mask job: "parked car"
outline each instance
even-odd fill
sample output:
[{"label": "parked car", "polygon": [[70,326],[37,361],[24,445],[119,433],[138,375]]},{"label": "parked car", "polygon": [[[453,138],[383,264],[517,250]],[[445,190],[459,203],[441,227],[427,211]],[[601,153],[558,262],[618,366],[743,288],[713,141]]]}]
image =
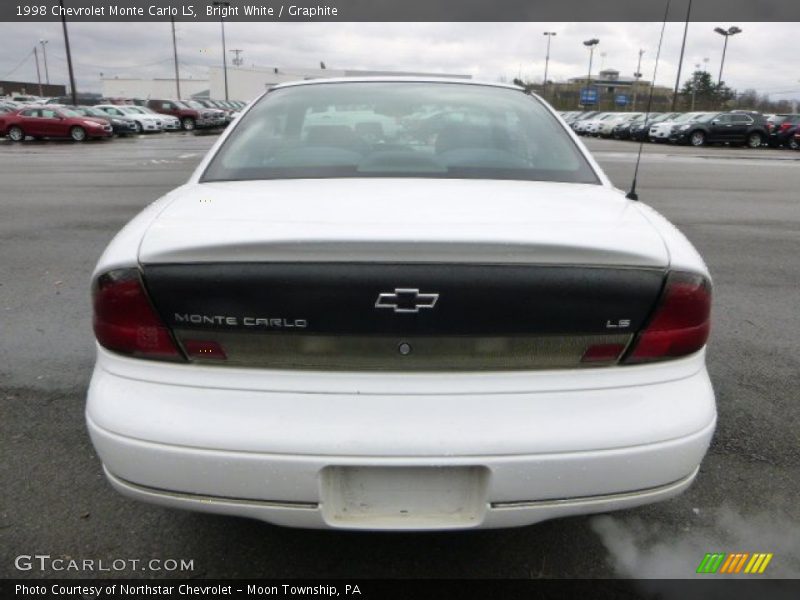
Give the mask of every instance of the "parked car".
[{"label": "parked car", "polygon": [[113,130],[107,120],[86,116],[66,108],[52,107],[38,107],[30,106],[13,113],[0,116],[0,135],[8,136],[12,141],[21,142],[28,136],[38,139],[45,138],[70,138],[74,141],[81,142],[88,139],[113,137]]},{"label": "parked car", "polygon": [[134,126],[137,133],[156,133],[162,131],[162,118],[157,115],[143,114],[137,111],[135,107],[121,104],[117,105],[106,104],[102,104],[97,107],[108,115],[131,122]]},{"label": "parked car", "polygon": [[650,127],[655,124],[674,119],[680,115],[680,113],[650,113],[650,114],[646,121],[642,119],[631,124],[628,134],[628,139],[635,141],[649,141],[648,135]]},{"label": "parked car", "polygon": [[570,127],[577,133],[580,134],[580,129],[585,122],[590,119],[599,114],[601,114],[596,111],[587,111],[573,117],[570,123]]},{"label": "parked car", "polygon": [[700,146],[710,143],[727,143],[737,145],[745,145],[752,148],[759,148],[767,139],[767,131],[766,122],[762,115],[742,112],[730,112],[705,115],[689,122],[673,126],[669,136],[670,142]]},{"label": "parked car", "polygon": [[161,129],[165,131],[176,131],[181,129],[181,123],[179,119],[170,115],[158,113],[144,106],[130,105],[123,108],[126,113],[131,115],[135,118],[138,115],[143,115],[147,117],[155,117],[160,123]]},{"label": "parked car", "polygon": [[[631,128],[638,126],[644,127],[645,114],[644,113],[629,121],[624,121],[615,125],[611,133],[612,137],[617,140],[629,140],[631,137]],[[653,118],[657,116],[660,113],[650,113],[649,117],[649,122],[652,122]]]},{"label": "parked car", "polygon": [[216,126],[216,116],[214,112],[201,106],[199,107],[191,107],[181,101],[173,100],[152,99],[147,101],[147,107],[158,113],[171,115],[179,119],[184,130],[190,131],[199,128]]},{"label": "parked car", "polygon": [[795,128],[800,124],[800,115],[796,114],[782,114],[776,115],[767,120],[768,141],[767,142],[770,147],[777,147],[788,146],[793,148]]},{"label": "parked car", "polygon": [[235,112],[230,108],[223,105],[220,102],[207,99],[205,100],[197,100],[196,102],[202,106],[217,112],[218,113],[217,117],[221,126],[226,126],[234,119],[233,113]]},{"label": "parked car", "polygon": [[212,106],[208,106],[196,100],[187,100],[182,103],[190,108],[202,111],[212,120],[211,127],[224,127],[228,122],[225,110]]},{"label": "parked car", "polygon": [[598,121],[609,117],[612,113],[604,112],[596,112],[591,116],[585,117],[575,122],[573,128],[576,133],[580,135],[588,135],[589,129],[593,129],[595,125]]},{"label": "parked car", "polygon": [[691,112],[687,113],[681,113],[673,119],[668,119],[651,125],[648,131],[648,139],[652,142],[667,142],[674,126],[678,125],[682,125],[707,115],[712,115],[717,113],[697,112]]},{"label": "parked car", "polygon": [[[234,123],[186,183],[145,209],[109,245],[93,272],[93,305],[97,355],[86,406],[86,425],[109,482],[126,496],[167,506],[250,517],[290,526],[374,530],[516,527],[556,517],[625,508],[670,498],[692,485],[717,423],[714,395],[705,362],[711,303],[711,278],[698,252],[662,215],[620,193],[546,103],[514,86],[469,81],[384,79],[312,80],[275,86]],[[421,140],[412,121],[438,111],[455,115],[435,136]],[[308,120],[315,113],[355,113],[330,125]],[[385,143],[374,144],[375,123],[392,118],[392,131],[382,127]]]},{"label": "parked car", "polygon": [[621,113],[610,119],[604,120],[597,129],[597,134],[599,137],[608,138],[613,136],[615,128],[619,125],[624,124],[629,124],[636,119],[645,117],[643,113]]},{"label": "parked car", "polygon": [[13,101],[25,105],[37,104],[42,102],[42,98],[38,96],[22,94],[16,94],[9,97]]},{"label": "parked car", "polygon": [[97,107],[79,106],[66,106],[71,110],[87,117],[94,117],[108,121],[111,125],[114,134],[119,135],[126,135],[137,132],[137,126],[131,121],[115,116],[106,113]]}]

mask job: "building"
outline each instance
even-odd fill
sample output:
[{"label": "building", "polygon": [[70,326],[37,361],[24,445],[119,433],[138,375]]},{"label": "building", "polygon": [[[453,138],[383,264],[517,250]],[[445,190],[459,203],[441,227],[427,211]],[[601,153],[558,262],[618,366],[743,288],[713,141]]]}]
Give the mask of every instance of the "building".
[{"label": "building", "polygon": [[55,84],[39,84],[38,82],[6,81],[0,80],[0,96],[9,96],[17,94],[22,95],[32,95],[46,97],[54,97],[66,95],[66,86]]},{"label": "building", "polygon": [[[102,78],[102,95],[107,98],[177,98],[176,83],[174,78],[140,79],[134,78],[114,78]],[[180,79],[181,97],[185,99],[197,96],[208,96],[209,84],[209,79]]]},{"label": "building", "polygon": [[[312,68],[256,67],[249,68],[227,67],[227,77],[228,99],[250,101],[277,84],[292,81],[336,77],[399,76],[440,77],[458,79],[471,79],[471,75],[415,72]],[[174,98],[178,95],[174,78],[152,79],[115,78],[102,79],[104,97],[153,98]],[[209,67],[209,79],[180,79],[181,99],[200,98],[225,99],[226,95],[225,90],[225,70],[221,67]]]},{"label": "building", "polygon": [[[593,110],[621,110],[640,111],[644,109],[649,98],[651,82],[649,81],[620,75],[620,71],[613,69],[605,69],[590,77],[586,75],[571,78],[564,82],[549,82],[544,92],[547,100],[560,110],[575,110],[583,108]],[[673,89],[658,85],[653,88],[653,111],[668,111],[672,101]],[[532,87],[538,93],[542,94],[542,85],[538,84]],[[580,93],[587,88],[593,90],[590,94]]]},{"label": "building", "polygon": [[[314,68],[297,69],[277,67],[241,69],[228,67],[228,98],[246,101],[251,100],[277,84],[294,81],[322,78],[387,76],[404,76],[437,77],[459,79],[471,79],[471,75],[416,72]],[[225,99],[224,69],[219,67],[210,67],[210,93],[212,98]]]}]

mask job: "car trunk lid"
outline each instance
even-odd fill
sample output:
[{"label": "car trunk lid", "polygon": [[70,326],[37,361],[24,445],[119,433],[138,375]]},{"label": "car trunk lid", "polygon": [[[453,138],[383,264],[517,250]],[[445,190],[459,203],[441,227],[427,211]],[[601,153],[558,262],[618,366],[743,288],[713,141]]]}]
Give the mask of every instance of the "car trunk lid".
[{"label": "car trunk lid", "polygon": [[184,188],[146,233],[139,252],[144,281],[156,309],[190,359],[198,363],[281,368],[421,370],[456,370],[562,368],[616,364],[653,309],[663,284],[667,261],[665,246],[648,222],[618,192],[599,186],[548,183],[377,179],[373,180],[309,180],[206,184]]}]

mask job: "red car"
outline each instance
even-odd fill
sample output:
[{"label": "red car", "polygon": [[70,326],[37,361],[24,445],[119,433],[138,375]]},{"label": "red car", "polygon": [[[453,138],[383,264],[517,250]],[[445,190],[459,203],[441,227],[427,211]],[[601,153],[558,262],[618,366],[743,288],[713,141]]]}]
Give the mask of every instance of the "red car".
[{"label": "red car", "polygon": [[107,138],[113,136],[113,129],[108,120],[94,117],[86,117],[73,110],[64,108],[42,107],[27,107],[12,113],[0,115],[0,135],[8,136],[12,141],[23,141],[28,136],[38,139],[43,138],[69,138],[75,141],[83,141],[93,138]]},{"label": "red car", "polygon": [[184,102],[175,100],[152,99],[147,101],[146,107],[156,112],[173,116],[179,118],[181,122],[182,129],[189,131],[197,128],[217,126],[221,124],[222,119],[216,120],[215,117],[216,112],[205,108],[201,105],[191,106]]}]

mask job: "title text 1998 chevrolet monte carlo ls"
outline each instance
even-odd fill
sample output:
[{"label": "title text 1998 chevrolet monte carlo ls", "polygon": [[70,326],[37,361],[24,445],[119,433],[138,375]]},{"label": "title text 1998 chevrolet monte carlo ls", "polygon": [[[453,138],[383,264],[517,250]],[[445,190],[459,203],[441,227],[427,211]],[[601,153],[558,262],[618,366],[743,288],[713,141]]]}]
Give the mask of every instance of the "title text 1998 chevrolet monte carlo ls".
[{"label": "title text 1998 chevrolet monte carlo ls", "polygon": [[145,209],[118,234],[99,261],[93,279],[94,325],[99,351],[86,405],[88,428],[111,485],[125,495],[174,507],[253,517],[282,525],[366,529],[434,529],[517,526],[562,516],[625,508],[672,497],[692,484],[717,422],[714,397],[705,365],[711,294],[707,268],[690,243],[658,213],[616,191],[577,139],[546,104],[516,87],[441,80],[350,79],[320,80],[278,86],[253,103],[211,151],[188,182]]}]

